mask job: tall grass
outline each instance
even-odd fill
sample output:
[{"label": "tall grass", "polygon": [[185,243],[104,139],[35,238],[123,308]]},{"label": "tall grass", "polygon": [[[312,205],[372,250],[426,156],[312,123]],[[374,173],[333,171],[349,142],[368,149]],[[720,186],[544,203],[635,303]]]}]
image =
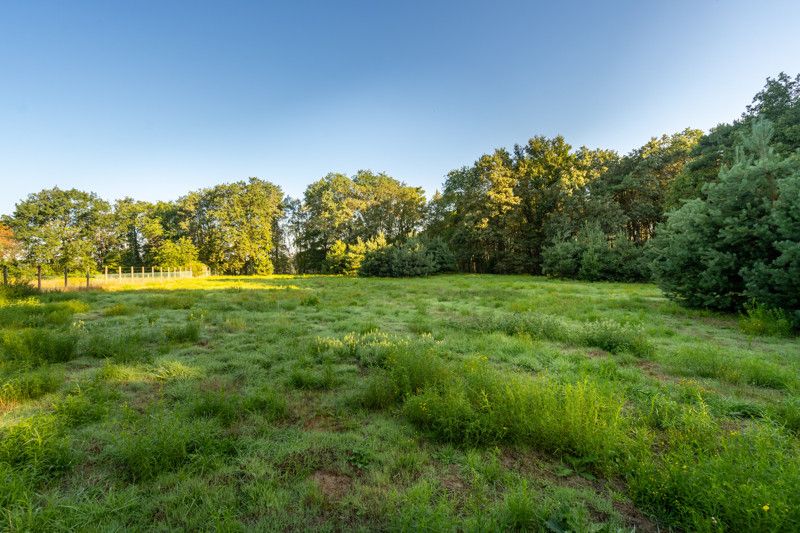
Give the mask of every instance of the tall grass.
[{"label": "tall grass", "polygon": [[781,366],[770,362],[762,357],[747,356],[735,351],[726,353],[710,347],[693,347],[680,349],[666,361],[672,372],[681,375],[695,376],[718,379],[733,384],[747,384],[761,387],[777,389],[790,389],[798,386],[798,377]]},{"label": "tall grass", "polygon": [[23,362],[33,365],[39,365],[47,363],[57,363],[69,361],[75,357],[78,338],[77,334],[71,331],[27,328],[19,330],[4,330],[0,339],[0,348],[6,359]]},{"label": "tall grass", "polygon": [[56,391],[64,381],[64,372],[48,367],[27,371],[19,371],[7,377],[0,390],[0,408],[7,408],[19,402],[38,398],[46,394]]},{"label": "tall grass", "polygon": [[214,455],[233,452],[233,441],[223,433],[216,421],[202,418],[196,419],[186,419],[173,412],[158,410],[129,420],[119,431],[106,451],[107,455],[119,469],[123,478],[134,482],[152,479],[164,472],[169,472]]},{"label": "tall grass", "polygon": [[782,310],[769,308],[757,304],[753,302],[745,306],[745,312],[739,317],[739,329],[747,335],[758,336],[766,336],[789,337],[793,335],[792,321],[786,312]]},{"label": "tall grass", "polygon": [[56,415],[66,426],[73,427],[80,426],[98,421],[105,417],[109,411],[109,401],[119,396],[99,382],[82,385],[76,386],[53,404],[53,411]]},{"label": "tall grass", "polygon": [[375,391],[391,390],[396,401],[402,401],[402,411],[408,419],[440,439],[456,443],[481,444],[500,442],[522,442],[551,452],[577,455],[585,464],[607,464],[627,442],[626,425],[622,415],[623,398],[587,380],[563,384],[545,377],[529,377],[498,371],[489,366],[486,358],[476,358],[461,364],[445,362],[433,353],[410,352],[389,360],[383,384],[367,390],[367,403],[375,406]]},{"label": "tall grass", "polygon": [[461,323],[468,327],[482,331],[501,331],[509,335],[526,334],[535,339],[546,340],[582,346],[596,347],[615,354],[625,352],[640,357],[653,355],[654,348],[638,327],[622,324],[612,320],[600,320],[582,323],[570,323],[559,317],[540,313],[513,313],[473,318]]},{"label": "tall grass", "polygon": [[171,342],[178,343],[195,343],[200,339],[201,327],[199,321],[193,320],[188,320],[183,324],[175,325],[171,326],[167,326],[164,330],[165,337]]},{"label": "tall grass", "polygon": [[711,419],[701,417],[702,423],[670,430],[662,453],[637,456],[628,467],[628,489],[635,501],[644,509],[655,513],[666,522],[690,531],[795,531],[800,521],[800,452],[797,441],[768,425],[754,425],[741,430],[726,431]]},{"label": "tall grass", "polygon": [[0,428],[0,464],[5,463],[18,470],[27,472],[36,477],[45,477],[66,469],[70,466],[73,456],[67,438],[56,416],[43,414],[27,418],[12,425]]},{"label": "tall grass", "polygon": [[113,331],[97,331],[81,338],[77,349],[81,355],[101,359],[111,359],[120,363],[127,363],[147,359],[149,355],[145,344],[146,340],[140,333],[120,334]]}]

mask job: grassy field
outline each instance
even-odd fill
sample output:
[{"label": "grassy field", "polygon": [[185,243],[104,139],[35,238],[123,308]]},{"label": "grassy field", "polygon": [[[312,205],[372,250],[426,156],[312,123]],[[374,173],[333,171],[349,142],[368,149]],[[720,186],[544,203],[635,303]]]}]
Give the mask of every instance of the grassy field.
[{"label": "grassy field", "polygon": [[209,278],[0,299],[0,509],[0,529],[49,531],[70,529],[377,530],[491,531],[496,530],[599,531],[675,529],[717,531],[798,530],[800,524],[800,342],[795,338],[747,336],[736,317],[684,309],[666,300],[653,285],[561,282],[529,277],[456,275],[412,280],[359,279],[334,277]]}]

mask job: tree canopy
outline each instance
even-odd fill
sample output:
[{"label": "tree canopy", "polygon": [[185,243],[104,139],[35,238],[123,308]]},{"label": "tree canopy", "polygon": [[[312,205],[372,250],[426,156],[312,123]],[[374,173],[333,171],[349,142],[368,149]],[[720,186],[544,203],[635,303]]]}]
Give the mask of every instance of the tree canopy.
[{"label": "tree canopy", "polygon": [[52,269],[91,269],[106,266],[180,266],[202,262],[215,272],[231,274],[266,274],[274,271],[398,276],[421,275],[454,269],[465,272],[526,273],[594,280],[657,280],[666,293],[688,305],[738,310],[749,300],[795,312],[800,306],[798,298],[800,224],[797,176],[800,145],[800,77],[782,73],[769,79],[740,116],[705,133],[691,128],[654,137],[625,155],[601,148],[572,147],[563,136],[535,136],[509,149],[499,147],[448,173],[442,187],[427,201],[423,190],[382,172],[330,173],[309,185],[300,199],[285,197],[279,187],[258,177],[189,192],[175,201],[151,203],[123,197],[112,205],[88,191],[45,189],[22,200],[0,228],[0,259],[6,263],[37,265]]}]

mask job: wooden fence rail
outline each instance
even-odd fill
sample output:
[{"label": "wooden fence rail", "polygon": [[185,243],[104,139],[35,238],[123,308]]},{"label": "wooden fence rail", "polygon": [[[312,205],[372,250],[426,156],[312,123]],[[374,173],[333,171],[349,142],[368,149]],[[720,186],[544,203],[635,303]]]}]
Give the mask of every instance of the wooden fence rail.
[{"label": "wooden fence rail", "polygon": [[[93,274],[87,270],[85,274],[85,286],[83,276],[79,275],[77,284],[74,273],[72,277],[66,269],[63,274],[63,287],[67,288],[71,286],[91,288],[93,280],[98,285],[109,282],[140,281],[150,281],[189,278],[197,276],[207,276],[211,274],[207,268],[197,274],[188,268],[136,267],[104,267],[102,272]],[[48,287],[54,288],[60,285],[59,277],[43,278],[41,266],[37,266],[36,279],[36,286],[41,290],[43,286],[43,279]],[[8,267],[3,264],[0,268],[3,286],[7,286],[9,282]],[[72,285],[69,284],[72,278]]]}]

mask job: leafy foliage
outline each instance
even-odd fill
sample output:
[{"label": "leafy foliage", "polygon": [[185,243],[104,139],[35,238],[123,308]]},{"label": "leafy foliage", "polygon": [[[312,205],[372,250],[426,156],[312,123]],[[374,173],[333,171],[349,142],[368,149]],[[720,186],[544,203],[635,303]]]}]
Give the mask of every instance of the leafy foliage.
[{"label": "leafy foliage", "polygon": [[798,184],[800,180],[800,158],[779,156],[770,145],[774,130],[770,121],[754,121],[750,135],[742,138],[734,165],[721,171],[718,182],[707,185],[704,190],[706,198],[690,200],[671,214],[659,235],[653,240],[654,273],[659,284],[666,293],[691,306],[730,310],[741,309],[751,298],[770,307],[786,309],[800,325],[797,272],[800,247],[795,226]]}]

